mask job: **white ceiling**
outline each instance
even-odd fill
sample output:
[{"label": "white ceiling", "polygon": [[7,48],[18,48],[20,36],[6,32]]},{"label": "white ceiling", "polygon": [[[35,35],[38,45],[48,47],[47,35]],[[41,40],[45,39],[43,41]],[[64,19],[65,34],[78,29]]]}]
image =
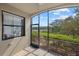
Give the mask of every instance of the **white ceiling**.
[{"label": "white ceiling", "polygon": [[10,5],[18,9],[19,9],[24,12],[31,14],[37,13],[39,11],[45,10],[49,8],[50,8],[61,5],[61,3],[10,3],[7,5]]},{"label": "white ceiling", "polygon": [[12,6],[20,10],[29,14],[34,14],[44,10],[51,9],[51,8],[55,9],[56,7],[60,8],[61,6],[65,7],[72,6],[79,6],[79,3],[8,3],[8,5]]}]

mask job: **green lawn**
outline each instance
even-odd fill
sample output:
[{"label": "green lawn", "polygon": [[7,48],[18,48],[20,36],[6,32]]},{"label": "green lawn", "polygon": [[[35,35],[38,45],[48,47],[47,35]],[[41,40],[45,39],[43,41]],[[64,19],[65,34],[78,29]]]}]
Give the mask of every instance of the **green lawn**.
[{"label": "green lawn", "polygon": [[[79,36],[66,35],[53,33],[51,33],[50,32],[49,37],[52,41],[54,39],[61,40],[68,41],[72,42],[77,43],[79,44]],[[47,32],[40,32],[40,35],[44,37],[47,37]],[[35,36],[37,35],[36,32],[32,32],[32,35]]]}]

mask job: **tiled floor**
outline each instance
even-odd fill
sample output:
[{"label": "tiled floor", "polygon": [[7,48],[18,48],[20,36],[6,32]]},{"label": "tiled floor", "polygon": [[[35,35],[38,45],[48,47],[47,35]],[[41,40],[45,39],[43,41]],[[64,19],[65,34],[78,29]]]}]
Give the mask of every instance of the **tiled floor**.
[{"label": "tiled floor", "polygon": [[31,47],[26,47],[25,49],[15,54],[14,56],[59,56],[59,54],[55,54],[55,53],[52,54],[44,50],[39,48],[40,49],[35,49]]}]

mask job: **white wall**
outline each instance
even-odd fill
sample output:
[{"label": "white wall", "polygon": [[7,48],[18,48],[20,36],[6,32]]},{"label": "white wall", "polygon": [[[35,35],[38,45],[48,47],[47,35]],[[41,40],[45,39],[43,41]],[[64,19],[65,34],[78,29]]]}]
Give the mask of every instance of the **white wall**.
[{"label": "white wall", "polygon": [[[29,46],[30,42],[30,18],[29,14],[23,12],[18,9],[15,8],[6,4],[0,4],[0,55],[12,55],[18,52],[23,49],[27,46]],[[2,18],[1,11],[2,10],[4,10],[15,14],[20,15],[24,17],[25,17],[25,33],[26,35],[22,37],[19,37],[12,39],[2,41],[2,20],[1,16]]]}]

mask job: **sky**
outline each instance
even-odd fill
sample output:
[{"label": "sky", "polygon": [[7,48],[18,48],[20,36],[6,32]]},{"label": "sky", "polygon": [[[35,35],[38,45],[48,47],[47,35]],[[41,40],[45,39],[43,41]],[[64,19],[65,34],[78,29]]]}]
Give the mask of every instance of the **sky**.
[{"label": "sky", "polygon": [[[53,22],[55,20],[60,19],[58,20],[63,19],[64,19],[70,16],[75,16],[76,15],[75,10],[76,7],[72,7],[70,8],[66,8],[54,10],[49,11],[49,23]],[[48,22],[47,24],[48,20],[47,22],[48,16],[47,12],[44,12],[40,14],[40,26],[47,26]],[[34,24],[38,23],[38,19],[37,21],[38,17],[39,16],[37,16],[33,17],[33,21],[32,19],[33,24]]]}]

